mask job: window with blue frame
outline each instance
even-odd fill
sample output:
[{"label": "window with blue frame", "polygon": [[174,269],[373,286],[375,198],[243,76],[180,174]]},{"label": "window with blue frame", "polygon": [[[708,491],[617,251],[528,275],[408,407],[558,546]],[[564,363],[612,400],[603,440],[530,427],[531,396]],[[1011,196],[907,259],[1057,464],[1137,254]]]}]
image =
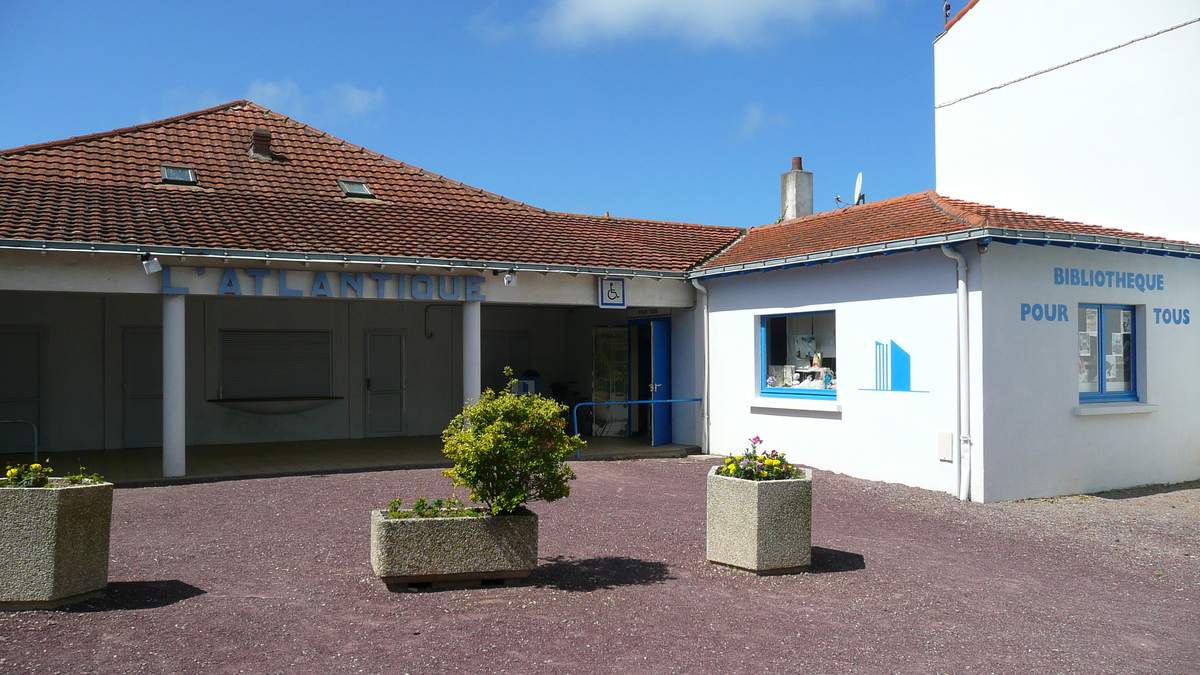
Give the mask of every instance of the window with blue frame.
[{"label": "window with blue frame", "polygon": [[835,328],[835,311],[824,311],[781,315],[762,316],[760,320],[760,343],[761,363],[759,378],[760,396],[787,396],[836,399],[837,389]]},{"label": "window with blue frame", "polygon": [[1136,380],[1136,316],[1134,307],[1125,305],[1080,304],[1078,310],[1078,374],[1080,402],[1137,401]]}]

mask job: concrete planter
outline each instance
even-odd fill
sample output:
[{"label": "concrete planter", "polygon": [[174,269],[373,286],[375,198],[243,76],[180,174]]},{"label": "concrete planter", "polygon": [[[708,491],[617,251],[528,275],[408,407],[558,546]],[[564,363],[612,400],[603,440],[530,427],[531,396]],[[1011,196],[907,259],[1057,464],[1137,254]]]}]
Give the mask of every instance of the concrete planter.
[{"label": "concrete planter", "polygon": [[0,487],[0,610],[29,609],[44,609],[84,599],[103,591],[108,581],[109,548],[113,485],[109,483],[71,485],[63,479],[52,479],[52,486],[37,488]]},{"label": "concrete planter", "polygon": [[806,570],[811,562],[811,519],[812,471],[802,468],[803,477],[789,480],[753,481],[717,475],[715,466],[707,476],[707,560],[733,566],[762,574],[782,574]]},{"label": "concrete planter", "polygon": [[389,519],[381,509],[371,512],[371,562],[375,573],[387,584],[523,578],[537,568],[538,535],[538,520],[536,514],[478,517]]}]

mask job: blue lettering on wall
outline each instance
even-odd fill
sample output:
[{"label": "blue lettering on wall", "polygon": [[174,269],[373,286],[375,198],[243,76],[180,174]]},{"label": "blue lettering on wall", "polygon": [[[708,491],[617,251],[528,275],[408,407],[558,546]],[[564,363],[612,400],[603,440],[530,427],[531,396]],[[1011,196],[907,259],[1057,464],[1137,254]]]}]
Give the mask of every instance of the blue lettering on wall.
[{"label": "blue lettering on wall", "polygon": [[340,274],[340,296],[344,298],[349,297],[348,290],[353,289],[356,297],[362,298],[363,284],[363,273],[352,274],[344,272]]},{"label": "blue lettering on wall", "polygon": [[254,296],[261,296],[263,287],[263,278],[270,275],[270,271],[263,269],[248,269],[244,271],[254,279]]},{"label": "blue lettering on wall", "polygon": [[1156,290],[1160,291],[1165,290],[1165,277],[1161,274],[1147,274],[1128,271],[1087,270],[1075,268],[1062,268],[1056,267],[1053,271],[1054,285],[1089,286],[1134,289],[1143,292]]},{"label": "blue lettering on wall", "polygon": [[315,275],[311,293],[309,294],[313,297],[331,297],[331,288],[328,281],[326,273],[322,271],[317,271]]},{"label": "blue lettering on wall", "polygon": [[413,275],[411,278],[411,298],[419,300],[431,300],[433,296],[434,283],[431,277],[427,275]]},{"label": "blue lettering on wall", "polygon": [[1184,309],[1152,308],[1155,314],[1155,324],[1166,324],[1185,325],[1190,324],[1190,309]]},{"label": "blue lettering on wall", "polygon": [[[457,276],[440,276],[438,286],[438,295],[441,300],[458,300],[462,292],[462,278]],[[447,291],[446,284],[447,280],[451,280],[451,288]]]},{"label": "blue lettering on wall", "polygon": [[[251,295],[261,297],[277,290],[278,297],[301,297],[403,299],[410,298],[415,300],[486,301],[484,291],[486,278],[482,276],[435,275],[403,275],[383,273],[316,271],[301,271],[302,278],[297,280],[293,271],[292,284],[300,284],[300,288],[289,288],[288,270],[282,269],[274,270],[262,268],[217,268],[220,277],[215,290],[217,295]],[[185,275],[189,269],[199,277],[205,273],[205,268],[164,266],[161,278],[162,293],[169,295],[189,294],[192,290],[185,284],[176,285],[181,269]],[[277,286],[268,285],[263,281],[277,273]],[[364,280],[368,277],[375,283],[374,293]],[[212,286],[204,285],[203,292],[212,293]],[[242,282],[247,282],[244,294]],[[393,280],[396,285],[394,291],[391,286]]]},{"label": "blue lettering on wall", "polygon": [[285,297],[302,297],[303,295],[302,289],[291,289],[287,287],[286,270],[281,269],[279,272],[279,295]]},{"label": "blue lettering on wall", "polygon": [[1068,309],[1065,304],[1042,303],[1021,303],[1020,308],[1020,321],[1026,321],[1029,319],[1036,321],[1069,321]]},{"label": "blue lettering on wall", "polygon": [[473,301],[481,301],[486,300],[486,296],[482,294],[482,286],[485,282],[485,277],[473,276],[466,279],[466,300]]},{"label": "blue lettering on wall", "polygon": [[162,294],[174,295],[189,294],[189,289],[185,287],[178,287],[172,286],[171,279],[171,267],[164,265],[162,273]]},{"label": "blue lettering on wall", "polygon": [[[377,297],[379,299],[385,299],[386,282],[394,275],[382,273],[373,273],[369,275],[372,280],[376,281]],[[403,290],[401,287],[401,294]]]},{"label": "blue lettering on wall", "polygon": [[218,289],[218,294],[223,295],[227,294],[242,295],[238,278],[234,269],[225,269],[222,276]]}]

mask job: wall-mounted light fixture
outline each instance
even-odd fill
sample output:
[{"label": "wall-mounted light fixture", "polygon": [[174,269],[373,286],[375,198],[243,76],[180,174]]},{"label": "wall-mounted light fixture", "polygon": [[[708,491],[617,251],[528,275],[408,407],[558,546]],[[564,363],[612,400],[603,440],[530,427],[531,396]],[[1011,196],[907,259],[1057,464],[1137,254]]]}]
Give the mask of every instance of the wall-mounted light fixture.
[{"label": "wall-mounted light fixture", "polygon": [[156,258],[152,258],[147,254],[143,254],[142,259],[142,263],[146,274],[149,275],[163,271],[163,267],[160,261]]}]

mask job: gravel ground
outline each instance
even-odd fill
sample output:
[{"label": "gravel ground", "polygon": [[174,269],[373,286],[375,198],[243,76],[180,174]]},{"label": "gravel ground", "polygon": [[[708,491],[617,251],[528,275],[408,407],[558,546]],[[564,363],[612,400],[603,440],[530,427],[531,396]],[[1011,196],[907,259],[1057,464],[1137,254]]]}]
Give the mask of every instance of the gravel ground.
[{"label": "gravel ground", "polygon": [[291,477],[115,491],[110,586],[104,596],[65,610],[0,614],[0,672],[7,673],[656,673],[1200,673],[1200,483],[1100,495],[982,505],[961,503],[948,495],[817,471],[814,486],[814,572],[780,577],[759,577],[704,562],[704,476],[713,459],[579,463],[571,499],[534,506],[541,517],[541,566],[525,586],[394,594],[372,577],[368,559],[369,511],[396,497],[449,495],[449,481],[434,470]]}]

